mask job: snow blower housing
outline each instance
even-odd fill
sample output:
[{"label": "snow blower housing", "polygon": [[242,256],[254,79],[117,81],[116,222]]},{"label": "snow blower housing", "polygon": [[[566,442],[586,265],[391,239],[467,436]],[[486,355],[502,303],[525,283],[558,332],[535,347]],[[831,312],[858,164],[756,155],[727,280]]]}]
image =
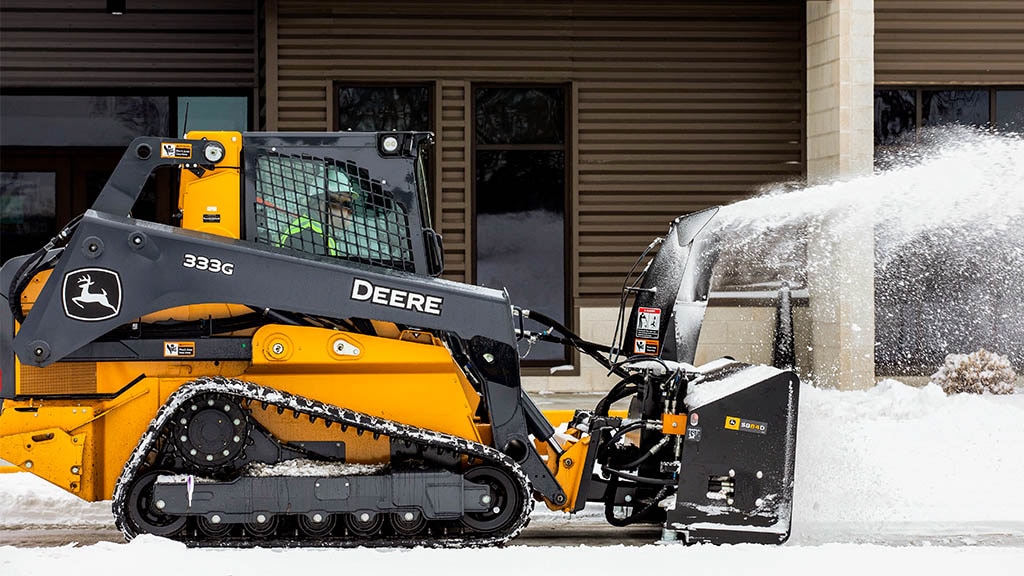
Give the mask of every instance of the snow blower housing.
[{"label": "snow blower housing", "polygon": [[[525,527],[536,499],[556,511],[575,512],[590,502],[603,504],[610,524],[661,524],[666,540],[781,543],[789,536],[799,381],[792,372],[722,360],[696,368],[692,363],[715,256],[704,230],[715,210],[690,214],[673,222],[657,253],[622,297],[630,317],[621,339],[609,346],[584,340],[545,314],[512,306],[505,292],[441,280],[443,244],[431,227],[424,150],[433,141],[429,133],[352,133],[318,134],[191,132],[185,139],[139,138],[132,143],[94,205],[35,253],[10,260],[0,268],[0,457],[88,501],[112,499],[116,523],[128,538],[148,532],[197,546],[483,546],[509,541]],[[561,434],[521,389],[517,340],[526,338],[569,344],[604,365],[618,380],[593,410],[578,411]],[[129,214],[149,174],[158,167],[178,171],[180,227],[133,219]],[[540,332],[526,329],[526,318],[548,327]],[[628,399],[628,411],[611,410],[613,403]]]}]

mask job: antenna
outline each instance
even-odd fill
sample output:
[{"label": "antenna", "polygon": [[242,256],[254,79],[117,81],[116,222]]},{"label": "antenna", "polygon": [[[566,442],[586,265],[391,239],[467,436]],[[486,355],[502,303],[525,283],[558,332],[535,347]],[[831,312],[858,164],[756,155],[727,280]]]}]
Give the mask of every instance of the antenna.
[{"label": "antenna", "polygon": [[190,100],[186,101],[183,123],[182,137],[186,137],[188,130],[187,131],[188,122],[188,114],[189,110]]}]

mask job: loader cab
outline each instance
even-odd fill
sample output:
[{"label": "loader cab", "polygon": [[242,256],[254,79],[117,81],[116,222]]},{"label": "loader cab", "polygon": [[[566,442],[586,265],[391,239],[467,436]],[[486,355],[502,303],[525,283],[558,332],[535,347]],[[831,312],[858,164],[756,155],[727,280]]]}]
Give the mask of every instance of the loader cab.
[{"label": "loader cab", "polygon": [[369,266],[435,276],[443,272],[441,238],[431,227],[424,156],[432,142],[432,134],[411,132],[373,133],[261,133],[198,132],[189,134],[190,139],[205,141],[204,151],[215,142],[224,148],[223,159],[209,169],[182,166],[179,208],[184,228],[246,240],[274,250],[287,250],[302,257],[363,263]]}]

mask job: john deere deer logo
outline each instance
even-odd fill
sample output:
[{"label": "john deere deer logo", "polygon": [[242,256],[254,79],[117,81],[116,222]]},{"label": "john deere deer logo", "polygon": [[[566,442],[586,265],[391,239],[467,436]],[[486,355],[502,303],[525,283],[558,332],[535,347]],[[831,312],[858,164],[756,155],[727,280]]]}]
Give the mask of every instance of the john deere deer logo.
[{"label": "john deere deer logo", "polygon": [[117,316],[121,306],[121,288],[119,276],[115,271],[97,268],[74,270],[64,276],[63,295],[64,312],[69,318],[85,321],[99,321]]}]

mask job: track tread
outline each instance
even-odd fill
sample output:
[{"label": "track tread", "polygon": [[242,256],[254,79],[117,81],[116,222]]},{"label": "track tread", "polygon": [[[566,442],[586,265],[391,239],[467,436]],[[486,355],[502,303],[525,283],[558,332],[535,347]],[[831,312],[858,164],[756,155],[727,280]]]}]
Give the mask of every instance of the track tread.
[{"label": "track tread", "polygon": [[419,547],[445,548],[476,547],[501,545],[516,537],[527,526],[534,504],[530,481],[521,468],[508,456],[491,447],[456,436],[408,425],[335,406],[242,380],[219,377],[203,377],[184,384],[161,407],[129,457],[115,486],[112,505],[115,523],[129,541],[137,535],[126,519],[128,489],[139,472],[143,471],[149,455],[170,428],[170,419],[185,402],[197,396],[210,393],[224,394],[236,397],[242,405],[258,401],[262,406],[275,405],[280,410],[288,409],[313,419],[318,418],[343,427],[351,426],[361,431],[390,437],[392,441],[407,442],[455,452],[477,461],[506,470],[516,480],[523,505],[519,517],[501,532],[493,534],[466,533],[436,537],[396,538],[373,540],[333,537],[317,539],[287,538],[257,539],[242,536],[211,540],[198,539],[187,536],[175,538],[190,546],[219,547]]}]

